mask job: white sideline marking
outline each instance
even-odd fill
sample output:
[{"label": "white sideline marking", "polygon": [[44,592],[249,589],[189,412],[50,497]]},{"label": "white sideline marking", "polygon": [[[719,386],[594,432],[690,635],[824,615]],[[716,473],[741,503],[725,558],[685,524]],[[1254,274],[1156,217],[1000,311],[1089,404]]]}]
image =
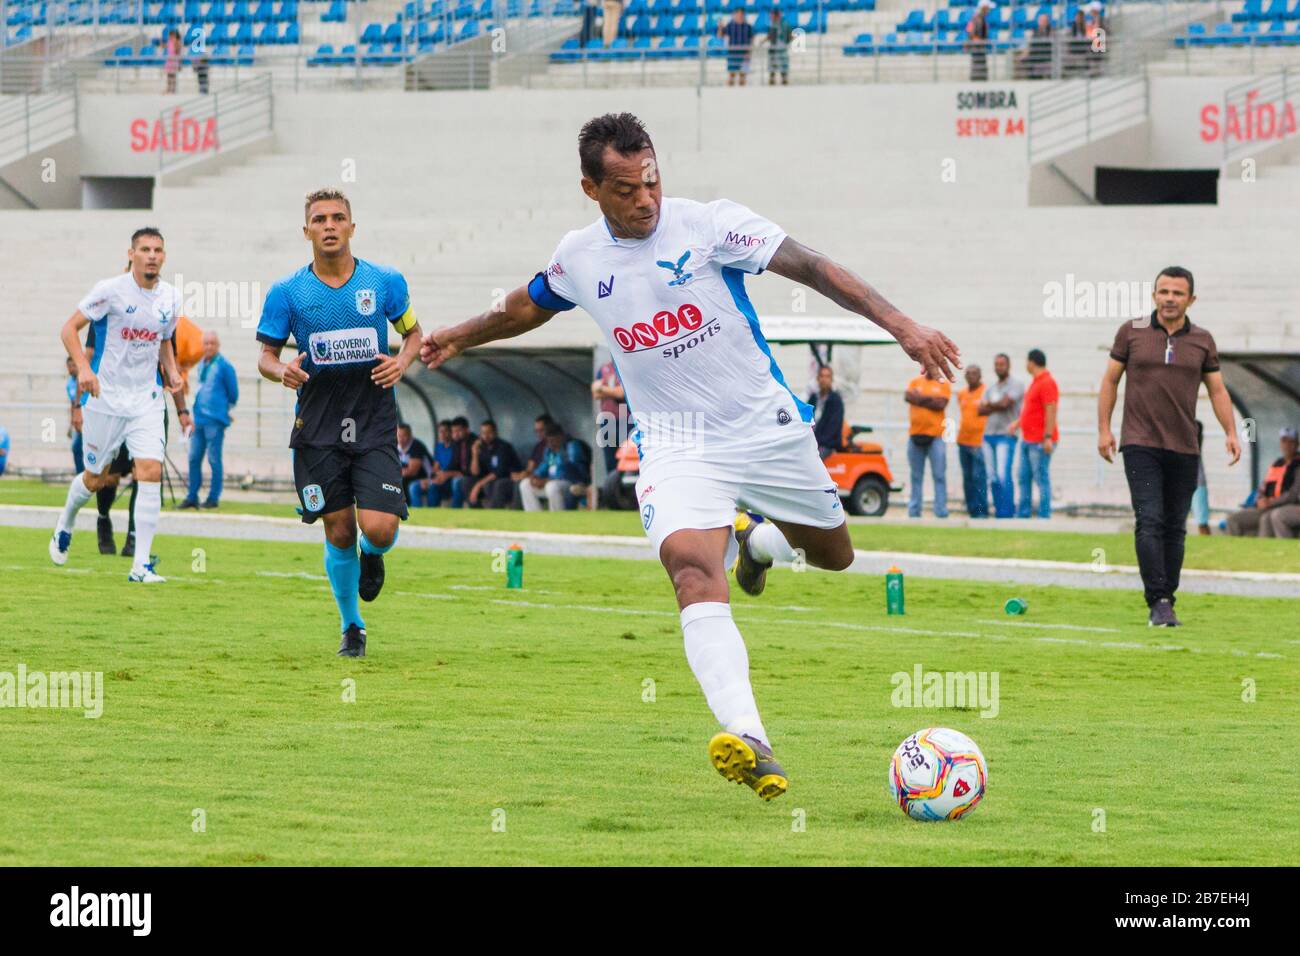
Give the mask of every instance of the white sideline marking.
[{"label": "white sideline marking", "polygon": [[1085,632],[1106,633],[1120,633],[1120,629],[1101,627],[1079,626],[1066,624],[1007,621],[1002,621],[986,619],[978,619],[974,623],[998,626],[1049,629],[1060,629]]}]

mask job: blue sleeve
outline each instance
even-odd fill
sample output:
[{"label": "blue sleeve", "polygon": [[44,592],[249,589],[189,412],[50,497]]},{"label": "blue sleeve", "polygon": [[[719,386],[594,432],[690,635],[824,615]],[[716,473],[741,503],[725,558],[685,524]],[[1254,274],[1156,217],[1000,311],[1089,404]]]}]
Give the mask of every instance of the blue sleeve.
[{"label": "blue sleeve", "polygon": [[223,374],[226,384],[228,400],[228,405],[233,406],[237,404],[239,396],[239,391],[237,381],[237,376],[232,365],[228,361],[223,363]]},{"label": "blue sleeve", "polygon": [[290,336],[291,308],[289,298],[283,283],[277,282],[269,290],[264,302],[262,314],[256,332],[257,340],[273,346],[283,346]]},{"label": "blue sleeve", "polygon": [[400,334],[404,335],[414,327],[416,320],[412,310],[407,282],[402,274],[394,269],[387,272],[387,284],[385,296],[385,317]]},{"label": "blue sleeve", "polygon": [[561,297],[553,292],[544,273],[538,272],[530,282],[527,288],[528,293],[533,302],[539,307],[554,312],[566,311],[575,308],[575,304]]}]

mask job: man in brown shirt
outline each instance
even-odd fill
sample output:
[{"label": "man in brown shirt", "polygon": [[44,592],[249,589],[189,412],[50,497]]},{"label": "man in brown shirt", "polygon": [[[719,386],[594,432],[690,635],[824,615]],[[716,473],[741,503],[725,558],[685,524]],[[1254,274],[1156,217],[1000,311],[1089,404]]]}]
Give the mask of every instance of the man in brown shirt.
[{"label": "man in brown shirt", "polygon": [[1170,266],[1157,275],[1153,299],[1156,307],[1149,319],[1127,320],[1117,333],[1099,391],[1098,453],[1108,462],[1114,459],[1117,444],[1110,426],[1120,379],[1127,373],[1120,451],[1124,453],[1124,466],[1136,519],[1135,545],[1152,626],[1179,626],[1173,609],[1183,561],[1186,522],[1197,483],[1199,454],[1194,411],[1201,382],[1205,382],[1215,415],[1226,434],[1226,449],[1234,465],[1241,455],[1231,401],[1222,380],[1215,342],[1209,332],[1191,323],[1186,311],[1195,300],[1193,275],[1182,267]]}]

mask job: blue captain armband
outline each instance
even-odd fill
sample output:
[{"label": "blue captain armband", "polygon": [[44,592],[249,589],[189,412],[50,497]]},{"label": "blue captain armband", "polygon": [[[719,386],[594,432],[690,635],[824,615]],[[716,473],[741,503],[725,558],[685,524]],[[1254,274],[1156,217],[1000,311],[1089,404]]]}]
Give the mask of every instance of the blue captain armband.
[{"label": "blue captain armband", "polygon": [[575,308],[575,304],[555,294],[551,289],[544,273],[539,271],[530,282],[527,288],[528,293],[533,302],[540,308],[555,312],[567,311]]}]

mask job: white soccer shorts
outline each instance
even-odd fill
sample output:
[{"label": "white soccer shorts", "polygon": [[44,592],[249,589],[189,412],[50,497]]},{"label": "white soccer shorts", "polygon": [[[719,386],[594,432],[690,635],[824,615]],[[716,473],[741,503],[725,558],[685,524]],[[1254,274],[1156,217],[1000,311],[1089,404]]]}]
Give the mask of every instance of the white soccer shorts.
[{"label": "white soccer shorts", "polygon": [[[684,462],[676,460],[658,466],[652,461],[646,464],[635,486],[642,525],[658,556],[663,541],[677,530],[732,527],[737,509],[752,511],[767,518],[825,529],[837,528],[846,520],[837,487],[827,472],[810,429],[800,429],[773,441],[756,441],[742,460]],[[730,567],[738,553],[732,533],[723,566]]]},{"label": "white soccer shorts", "polygon": [[88,409],[84,410],[82,431],[85,471],[98,475],[113,461],[124,442],[132,459],[163,461],[165,449],[165,436],[162,410],[156,408],[137,416],[118,416]]}]

